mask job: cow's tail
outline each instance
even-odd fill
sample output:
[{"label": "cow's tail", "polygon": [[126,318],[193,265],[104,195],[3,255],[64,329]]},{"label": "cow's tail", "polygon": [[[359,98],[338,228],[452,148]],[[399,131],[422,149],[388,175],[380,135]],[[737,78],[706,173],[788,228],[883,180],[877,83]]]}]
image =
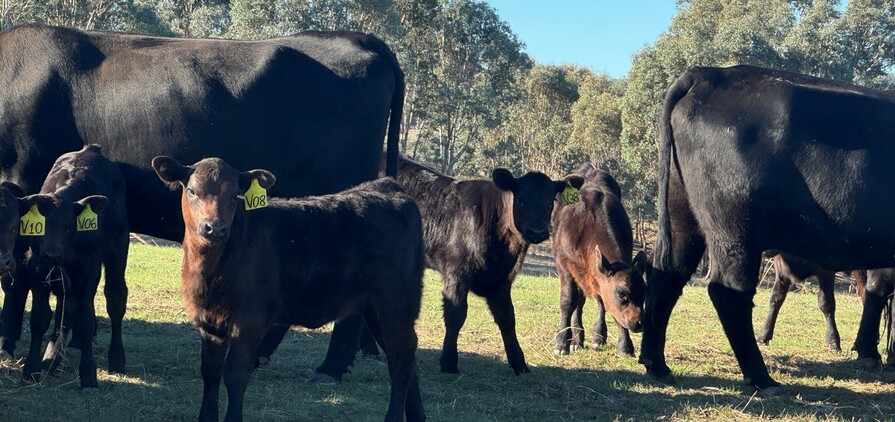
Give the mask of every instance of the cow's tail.
[{"label": "cow's tail", "polygon": [[395,88],[392,97],[390,115],[387,132],[386,161],[386,166],[385,175],[396,179],[399,150],[399,144],[403,114],[403,108],[405,96],[405,85],[404,74],[395,57],[394,64]]},{"label": "cow's tail", "polygon": [[672,253],[671,232],[671,226],[668,208],[669,183],[670,177],[681,177],[680,171],[675,150],[673,131],[671,124],[671,113],[678,102],[687,94],[694,83],[694,78],[691,69],[680,76],[667,90],[664,100],[660,124],[660,137],[661,143],[659,153],[660,165],[659,169],[658,204],[658,230],[654,252],[653,262],[654,268],[670,269],[674,266]]}]

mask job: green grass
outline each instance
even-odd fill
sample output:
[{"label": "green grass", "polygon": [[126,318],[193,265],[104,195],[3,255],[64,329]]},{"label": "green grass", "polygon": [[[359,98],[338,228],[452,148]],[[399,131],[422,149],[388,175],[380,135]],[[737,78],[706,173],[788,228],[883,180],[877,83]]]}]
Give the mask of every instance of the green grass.
[{"label": "green grass", "polygon": [[[836,419],[891,420],[895,414],[895,372],[861,370],[852,364],[855,352],[834,353],[825,349],[823,320],[812,291],[791,293],[781,313],[774,341],[762,350],[773,377],[787,386],[781,396],[762,399],[740,383],[741,376],[704,287],[687,287],[670,323],[667,356],[679,384],[666,387],[649,379],[635,359],[617,358],[613,345],[557,357],[552,354],[554,332],[558,322],[558,281],[554,278],[520,276],[515,283],[514,293],[519,339],[533,373],[516,377],[507,365],[499,333],[480,297],[470,299],[469,318],[460,336],[460,376],[439,374],[438,359],[443,332],[439,275],[427,271],[423,309],[417,328],[421,343],[418,357],[424,402],[430,419],[447,421],[566,420],[746,420],[770,418],[789,420]],[[186,321],[179,290],[180,249],[133,245],[128,270],[130,293],[124,338],[128,356],[127,376],[116,376],[100,370],[100,393],[90,396],[81,393],[75,371],[78,352],[73,350],[66,360],[63,373],[33,386],[20,382],[21,362],[0,362],[0,421],[88,420],[97,421],[164,420],[195,420],[201,397],[198,334]],[[306,385],[303,381],[322,359],[329,337],[329,326],[322,330],[293,329],[268,366],[255,372],[246,396],[247,420],[382,420],[388,399],[387,367],[382,361],[361,359],[339,386]],[[860,315],[860,304],[856,295],[838,294],[837,315],[844,349],[851,348]],[[101,369],[105,367],[109,335],[103,298],[96,299],[101,320],[96,352]],[[756,328],[766,314],[769,291],[762,288],[757,296],[754,319]],[[595,311],[591,300],[585,310],[585,325],[592,325]],[[27,350],[27,328],[17,351]],[[614,345],[616,330],[610,327],[610,343]],[[222,390],[222,416],[226,400]],[[640,335],[633,336],[638,349]]]}]

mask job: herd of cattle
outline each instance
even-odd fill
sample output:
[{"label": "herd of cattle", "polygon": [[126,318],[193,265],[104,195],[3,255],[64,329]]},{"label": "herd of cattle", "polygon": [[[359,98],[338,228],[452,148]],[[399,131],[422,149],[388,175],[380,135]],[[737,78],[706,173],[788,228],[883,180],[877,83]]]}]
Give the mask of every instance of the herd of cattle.
[{"label": "herd of cattle", "polygon": [[[81,349],[80,386],[88,392],[98,388],[92,344],[96,331],[95,297],[102,268],[112,333],[107,369],[121,373],[127,369],[121,329],[128,293],[124,278],[130,231],[183,242],[182,282],[187,313],[201,334],[201,374],[204,384],[199,420],[217,420],[220,383],[225,382],[228,398],[226,420],[241,420],[243,397],[253,368],[267,363],[290,326],[317,327],[336,320],[329,349],[312,381],[340,381],[360,347],[365,353],[385,352],[392,386],[386,420],[425,420],[417,374],[415,322],[420,311],[424,267],[442,274],[445,333],[439,368],[448,374],[459,372],[457,338],[466,318],[469,292],[484,297],[501,334],[509,364],[517,375],[530,372],[516,335],[511,288],[530,244],[552,239],[561,288],[561,319],[554,352],[563,355],[585,344],[582,314],[586,298],[596,299],[599,312],[593,342],[606,343],[606,310],[619,327],[618,354],[635,355],[629,332],[643,332],[640,361],[653,377],[672,379],[664,355],[667,324],[679,296],[705,253],[710,259],[709,293],[746,381],[769,394],[780,385],[769,376],[752,329],[752,303],[763,253],[774,253],[778,276],[770,313],[757,341],[770,342],[777,313],[793,279],[819,278],[819,307],[827,317],[827,343],[838,350],[840,341],[834,320],[833,277],[836,271],[895,267],[895,220],[887,210],[894,205],[895,94],[795,74],[745,66],[690,69],[668,88],[660,128],[659,231],[651,264],[643,251],[634,254],[631,226],[621,200],[623,194],[613,177],[589,164],[559,181],[535,171],[517,178],[505,169],[494,169],[491,179],[457,180],[397,155],[404,94],[404,78],[393,53],[376,37],[355,33],[309,32],[269,41],[167,39],[28,24],[0,33],[0,176],[0,267],[3,274],[2,351],[11,356],[21,335],[27,295],[32,294],[31,340],[22,375],[31,382],[57,370],[65,346]],[[860,358],[878,362],[879,318],[893,287],[893,270],[857,271],[866,308],[856,346]],[[52,322],[47,351],[40,351]]]}]

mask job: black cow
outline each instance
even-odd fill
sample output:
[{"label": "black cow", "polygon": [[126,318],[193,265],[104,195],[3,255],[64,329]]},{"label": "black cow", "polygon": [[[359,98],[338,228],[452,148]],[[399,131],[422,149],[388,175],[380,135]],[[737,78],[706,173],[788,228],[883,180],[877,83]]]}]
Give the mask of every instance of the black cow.
[{"label": "black cow", "polygon": [[[852,349],[858,353],[857,361],[864,366],[873,367],[879,366],[881,362],[881,357],[878,350],[880,326],[883,313],[892,311],[886,309],[888,303],[891,308],[891,301],[895,292],[895,269],[891,268],[867,270],[867,282],[863,297],[863,309],[859,328]],[[890,319],[884,327],[888,334],[887,351],[887,363],[891,365],[895,364],[895,340],[892,336],[893,323]]]},{"label": "black cow", "polygon": [[[202,339],[202,372],[204,391],[199,420],[217,420],[219,387],[222,376],[228,391],[227,420],[242,420],[243,398],[260,342],[271,324],[298,325],[314,328],[354,313],[360,313],[385,351],[389,364],[391,395],[386,420],[402,421],[406,412],[407,420],[425,420],[418,384],[415,357],[418,340],[413,326],[420,311],[424,262],[421,215],[417,207],[392,179],[370,182],[338,194],[294,200],[270,200],[265,207],[248,211],[250,203],[263,205],[268,198],[249,194],[249,187],[271,188],[276,178],[266,170],[238,172],[218,158],[205,159],[192,166],[184,166],[169,157],[157,157],[152,163],[162,181],[182,188],[183,218],[186,224],[182,278],[188,314],[199,329]],[[245,205],[236,198],[245,191]]]},{"label": "black cow", "polygon": [[31,204],[27,201],[20,198],[25,195],[18,186],[8,181],[1,181],[0,186],[0,284],[4,293],[3,307],[0,316],[0,354],[6,354],[13,358],[16,344],[21,335],[22,321],[28,293],[28,283],[25,272],[25,255],[28,247],[25,239],[19,237],[21,218],[29,209]]},{"label": "black cow", "polygon": [[711,262],[709,293],[747,383],[764,390],[780,385],[770,377],[754,338],[751,315],[763,250],[779,250],[834,270],[892,267],[895,262],[895,220],[889,211],[895,202],[891,180],[895,179],[895,94],[796,74],[745,66],[726,68],[691,68],[668,88],[662,113],[659,188],[659,226],[652,274],[647,284],[646,314],[640,361],[651,375],[666,379],[672,378],[664,356],[667,322],[683,288],[706,250]]},{"label": "black cow", "polygon": [[0,153],[0,176],[19,184],[27,194],[36,192],[59,154],[80,149],[87,143],[100,143],[106,156],[120,165],[127,179],[127,205],[131,230],[180,242],[183,234],[179,197],[161,184],[148,163],[162,153],[184,162],[194,162],[206,156],[220,156],[239,168],[261,164],[280,175],[283,181],[270,194],[289,197],[336,192],[377,177],[384,135],[388,129],[389,174],[394,174],[404,93],[403,75],[392,51],[377,37],[353,32],[304,32],[294,36],[262,41],[174,39],[26,24],[0,33]]},{"label": "black cow", "polygon": [[[30,257],[27,262],[27,277],[32,296],[31,341],[23,372],[23,378],[38,380],[41,372],[41,348],[43,337],[53,316],[49,303],[50,293],[57,295],[56,323],[43,362],[43,368],[53,373],[61,359],[67,330],[74,329],[73,347],[81,348],[79,371],[81,387],[91,392],[98,386],[92,348],[96,325],[94,298],[99,285],[101,270],[105,270],[105,293],[111,325],[111,341],[108,353],[110,372],[125,372],[125,353],[122,341],[122,324],[128,293],[125,281],[125,272],[129,243],[129,234],[125,200],[125,180],[118,167],[103,156],[98,146],[90,145],[79,151],[65,154],[56,161],[39,194],[24,198],[35,206],[45,220],[42,235],[29,237]],[[23,220],[22,235],[30,234],[30,221]]]}]

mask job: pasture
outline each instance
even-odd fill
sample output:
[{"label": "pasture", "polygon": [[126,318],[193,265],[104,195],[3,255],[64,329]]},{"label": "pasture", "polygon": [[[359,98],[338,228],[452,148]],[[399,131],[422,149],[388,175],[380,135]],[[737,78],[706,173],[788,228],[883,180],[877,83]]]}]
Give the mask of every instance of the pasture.
[{"label": "pasture", "polygon": [[[704,286],[687,287],[669,324],[667,357],[678,383],[670,387],[651,381],[635,359],[621,359],[615,353],[616,328],[609,327],[610,344],[600,349],[591,348],[561,357],[553,356],[553,340],[559,317],[559,283],[556,278],[519,276],[514,285],[518,336],[533,373],[516,377],[506,363],[499,333],[482,299],[470,299],[469,317],[459,338],[461,375],[442,375],[438,368],[438,357],[444,332],[441,309],[441,281],[438,274],[427,270],[421,318],[416,322],[421,344],[417,354],[423,398],[430,421],[538,420],[747,420],[773,418],[788,420],[891,420],[895,414],[895,370],[864,370],[853,365],[854,352],[833,353],[827,350],[823,338],[823,321],[812,286],[790,294],[781,312],[774,340],[762,350],[772,376],[786,386],[783,395],[769,398],[757,397],[750,388],[741,386],[741,375]],[[0,362],[0,419],[7,421],[81,420],[100,421],[163,420],[194,420],[198,412],[202,383],[199,373],[199,336],[187,322],[180,293],[180,248],[132,245],[127,273],[130,296],[124,326],[124,342],[127,353],[127,376],[109,375],[105,370],[110,331],[103,297],[98,293],[97,312],[100,322],[96,351],[101,392],[89,396],[81,393],[75,371],[77,350],[69,350],[60,377],[47,377],[39,384],[21,383],[21,362]],[[381,420],[385,413],[389,388],[385,362],[360,358],[342,385],[307,385],[303,381],[323,358],[332,324],[321,330],[293,329],[268,365],[255,372],[246,395],[245,417],[249,420]],[[859,299],[852,293],[837,294],[837,316],[844,349],[849,349],[854,339],[861,310]],[[753,322],[757,328],[767,312],[769,290],[764,285],[755,299]],[[593,300],[585,308],[585,326],[592,324],[595,316]],[[26,351],[29,334],[27,327],[16,351]],[[640,334],[633,336],[639,354]],[[227,400],[222,390],[221,410]]]}]

